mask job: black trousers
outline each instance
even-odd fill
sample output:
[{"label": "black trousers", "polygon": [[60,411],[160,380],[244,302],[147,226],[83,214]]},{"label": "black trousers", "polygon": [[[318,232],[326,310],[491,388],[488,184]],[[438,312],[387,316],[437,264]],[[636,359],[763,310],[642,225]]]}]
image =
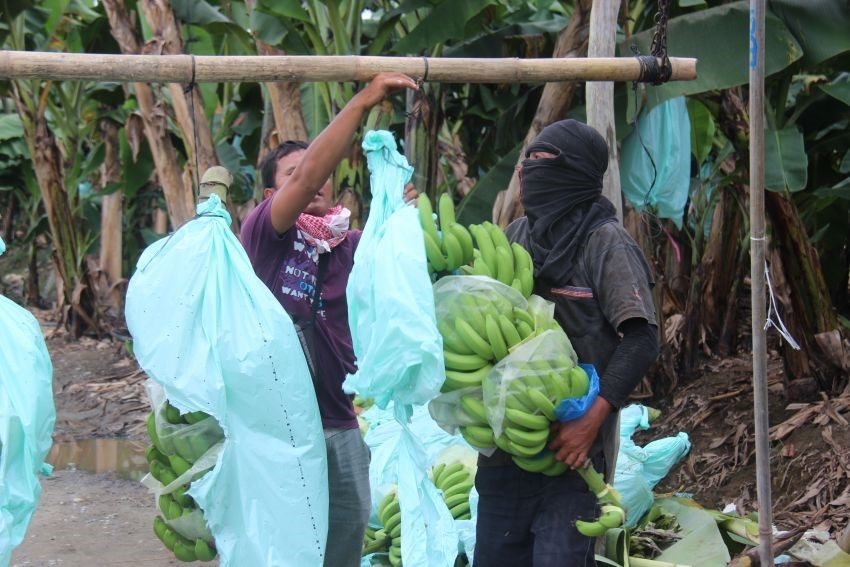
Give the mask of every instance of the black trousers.
[{"label": "black trousers", "polygon": [[474,567],[595,567],[594,551],[595,540],[581,535],[574,526],[575,519],[594,520],[598,517],[597,501],[582,478],[572,470],[558,478],[524,471],[512,463],[498,466],[479,466],[475,482],[479,497],[477,516],[476,542],[474,552]]}]

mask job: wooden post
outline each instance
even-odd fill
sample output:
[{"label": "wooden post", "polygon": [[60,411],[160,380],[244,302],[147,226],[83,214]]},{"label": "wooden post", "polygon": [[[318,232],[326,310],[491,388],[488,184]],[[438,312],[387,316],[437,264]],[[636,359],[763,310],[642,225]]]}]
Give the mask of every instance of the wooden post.
[{"label": "wooden post", "polygon": [[[519,199],[519,179],[517,170],[521,165],[527,147],[545,126],[562,117],[570,105],[578,84],[574,82],[557,84],[551,83],[545,86],[534,117],[524,140],[512,178],[506,190],[497,197],[492,214],[493,222],[504,227],[524,213]],[[552,57],[562,62],[586,56],[589,24],[588,16],[592,0],[581,0],[576,3],[567,27],[559,33]]]},{"label": "wooden post", "polygon": [[764,323],[766,319],[765,272],[764,151],[764,60],[765,0],[750,0],[750,56],[749,79],[750,154],[749,158],[750,176],[751,288],[752,316],[754,413],[755,425],[757,487],[759,528],[759,557],[761,565],[773,565],[772,540],[772,514],[768,401],[768,392],[766,372],[766,334]]},{"label": "wooden post", "polygon": [[[87,80],[96,81],[190,83],[194,75],[195,82],[354,81],[368,81],[381,72],[401,72],[415,78],[422,78],[427,70],[424,57],[329,56],[203,56],[181,55],[124,55],[13,51],[0,51],[0,79]],[[428,82],[505,84],[574,81],[634,81],[640,78],[640,63],[633,57],[530,59],[508,58],[427,58]],[[671,80],[694,80],[696,76],[696,60],[691,58],[670,58],[672,70]]]},{"label": "wooden post", "polygon": [[[617,210],[618,221],[622,224],[623,217],[617,142],[615,130],[614,111],[614,83],[609,81],[603,82],[586,82],[586,93],[587,124],[596,129],[606,140],[609,152],[609,162],[603,181],[603,195],[613,203]],[[590,15],[590,29],[588,51],[588,58],[605,57],[613,57],[615,51],[617,22],[620,0],[594,0]]]}]

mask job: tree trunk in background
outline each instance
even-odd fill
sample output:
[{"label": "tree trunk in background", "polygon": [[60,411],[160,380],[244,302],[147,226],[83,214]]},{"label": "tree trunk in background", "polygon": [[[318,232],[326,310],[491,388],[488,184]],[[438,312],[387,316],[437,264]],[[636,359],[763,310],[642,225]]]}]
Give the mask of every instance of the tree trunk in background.
[{"label": "tree trunk in background", "polygon": [[[123,229],[123,192],[119,190],[102,196],[101,204],[100,268],[107,274],[110,286],[122,279],[123,249],[122,243]],[[105,154],[104,161],[101,167],[101,184],[104,189],[111,183],[115,183],[121,181],[121,172],[120,151],[118,137],[118,127],[112,120],[104,119],[101,125],[101,133],[105,148]]]},{"label": "tree trunk in background", "polygon": [[[563,82],[559,83],[546,83],[533,120],[522,146],[517,166],[521,165],[526,148],[543,128],[554,121],[561,119],[569,108],[575,91],[579,84],[574,82]],[[587,53],[591,0],[578,0],[575,4],[574,10],[568,25],[559,35],[553,53],[553,57],[584,57]],[[503,227],[524,214],[519,198],[519,180],[516,170],[503,197],[497,200],[498,206],[493,209],[493,221]]]},{"label": "tree trunk in background", "polygon": [[[686,369],[693,369],[700,346],[708,351],[719,351],[723,326],[729,308],[737,309],[737,297],[732,293],[738,271],[738,263],[729,259],[740,259],[739,253],[743,227],[743,213],[739,199],[746,198],[743,188],[730,186],[723,189],[713,215],[710,233],[704,247],[700,246],[701,257],[693,272],[692,287],[686,309],[686,319],[689,323],[685,341],[684,360]],[[698,242],[703,241],[701,232],[697,237]]]},{"label": "tree trunk in background", "polygon": [[[773,226],[771,242],[782,261],[783,271],[789,290],[786,298],[779,298],[785,310],[780,315],[797,342],[803,347],[801,351],[794,350],[783,340],[782,347],[788,376],[786,386],[790,399],[801,399],[817,393],[817,389],[829,390],[832,382],[823,375],[824,369],[810,362],[826,362],[814,339],[818,334],[830,332],[838,328],[838,321],[820,265],[819,258],[815,247],[811,245],[805,226],[793,201],[780,193],[766,190],[765,197],[766,210]],[[819,380],[820,388],[802,387],[799,396],[794,396],[794,381],[813,377]]]},{"label": "tree trunk in background", "polygon": [[[146,83],[133,83],[132,87],[135,94],[143,124],[143,130],[151,152],[158,180],[162,188],[172,226],[177,227],[194,215],[194,199],[192,193],[185,193],[176,151],[171,141],[168,128],[167,117],[161,106],[157,104],[150,85]],[[111,32],[124,54],[141,54],[141,46],[132,17],[128,11],[124,0],[102,0],[109,20]]]},{"label": "tree trunk in background", "polygon": [[[775,261],[770,271],[773,280],[778,283],[774,291],[781,310],[780,314],[788,329],[803,349],[797,352],[783,340],[782,350],[786,373],[786,396],[792,401],[810,398],[819,389],[812,379],[818,378],[822,389],[829,389],[829,382],[824,375],[828,371],[827,359],[817,346],[815,336],[835,331],[838,322],[821,270],[816,250],[811,244],[805,226],[793,201],[781,193],[765,191],[766,213],[771,223],[770,252]],[[719,125],[735,148],[739,165],[747,162],[748,146],[749,118],[738,89],[729,89],[722,94]],[[727,268],[706,272],[707,277],[722,278],[728,283],[705,291],[713,297],[726,297],[728,301],[733,301],[734,279],[722,274]],[[719,227],[724,233],[724,238],[733,238],[726,224]],[[729,242],[727,250],[731,251],[733,246]]]},{"label": "tree trunk in background", "polygon": [[[603,179],[603,195],[613,203],[617,210],[618,222],[623,223],[623,207],[620,180],[617,139],[615,129],[614,106],[614,83],[610,81],[587,81],[586,89],[587,124],[596,129],[606,140],[609,152],[608,166]],[[620,3],[618,0],[593,0],[593,6],[590,13],[588,57],[613,57],[615,53],[618,15]]]},{"label": "tree trunk in background", "polygon": [[[124,196],[123,191],[119,190],[101,196],[101,227],[99,264],[101,273],[99,284],[103,284],[103,273],[106,277],[106,289],[98,289],[102,301],[108,301],[111,307],[111,315],[120,317],[123,312],[123,288],[117,284],[123,280],[123,206]],[[101,123],[101,135],[105,148],[104,162],[101,167],[101,185],[105,190],[110,184],[121,182],[120,146],[118,138],[119,126],[111,120],[103,119]]]},{"label": "tree trunk in background", "polygon": [[[180,127],[185,145],[188,149],[190,158],[187,162],[187,168],[194,172],[194,180],[197,187],[200,176],[208,168],[219,164],[210,128],[205,115],[204,104],[198,85],[191,85],[190,91],[186,92],[189,86],[169,82],[168,87],[177,122]],[[148,54],[173,55],[184,53],[183,43],[178,24],[168,0],[141,0],[139,4],[152,30],[154,38],[145,45],[144,52]],[[199,172],[194,171],[196,158]]]},{"label": "tree trunk in background", "polygon": [[[301,100],[300,82],[274,82],[265,83],[274,118],[276,132],[271,138],[272,148],[287,140],[309,140],[309,134],[303,116]],[[256,43],[258,55],[286,55],[282,51],[257,40]]]},{"label": "tree trunk in background", "polygon": [[40,96],[37,110],[30,108],[24,101],[18,88],[14,90],[16,104],[24,126],[24,134],[28,144],[36,177],[38,181],[49,225],[53,248],[52,257],[56,272],[57,306],[63,314],[67,313],[65,323],[77,339],[88,330],[99,332],[95,297],[88,270],[83,257],[76,229],[79,221],[74,215],[74,207],[64,186],[61,154],[55,138],[48,125],[44,115],[49,82],[41,93],[32,93]]}]

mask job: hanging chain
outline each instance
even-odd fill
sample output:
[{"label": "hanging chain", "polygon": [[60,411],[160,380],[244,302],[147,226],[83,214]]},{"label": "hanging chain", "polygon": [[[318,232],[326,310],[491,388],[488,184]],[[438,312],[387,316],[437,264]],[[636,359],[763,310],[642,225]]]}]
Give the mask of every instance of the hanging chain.
[{"label": "hanging chain", "polygon": [[667,27],[669,15],[669,0],[658,0],[658,10],[655,15],[654,20],[656,25],[650,50],[652,56],[660,59],[657,79],[653,81],[653,84],[658,85],[668,81],[671,75],[672,71],[667,51]]}]

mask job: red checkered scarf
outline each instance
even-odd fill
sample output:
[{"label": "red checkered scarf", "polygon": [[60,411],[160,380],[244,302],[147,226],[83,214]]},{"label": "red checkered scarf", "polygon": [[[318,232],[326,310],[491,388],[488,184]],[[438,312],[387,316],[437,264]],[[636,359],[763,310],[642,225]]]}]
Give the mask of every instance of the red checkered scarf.
[{"label": "red checkered scarf", "polygon": [[339,205],[329,209],[324,217],[320,217],[304,213],[300,214],[296,221],[296,226],[301,232],[308,243],[316,247],[319,253],[329,252],[345,239],[349,226],[350,211]]}]

